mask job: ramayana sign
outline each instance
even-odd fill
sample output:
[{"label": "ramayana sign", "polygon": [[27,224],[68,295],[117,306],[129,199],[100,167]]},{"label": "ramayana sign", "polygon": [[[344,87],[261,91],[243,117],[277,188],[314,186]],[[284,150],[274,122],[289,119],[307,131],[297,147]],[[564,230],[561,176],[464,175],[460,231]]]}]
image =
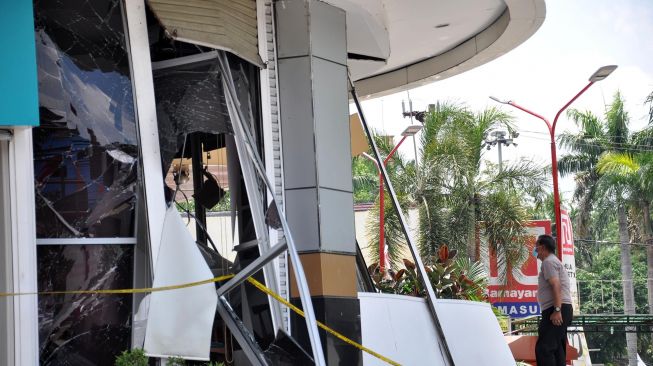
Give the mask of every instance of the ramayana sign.
[{"label": "ramayana sign", "polygon": [[[527,253],[525,261],[515,266],[502,266],[497,259],[496,253],[489,251],[488,255],[483,256],[486,260],[486,265],[489,270],[489,282],[488,291],[489,301],[504,313],[514,318],[520,318],[539,314],[540,310],[537,300],[537,290],[539,261],[531,255],[537,236],[544,234],[551,234],[551,223],[547,220],[531,221],[528,230],[528,239],[524,246],[523,250]],[[505,279],[501,279],[500,273],[506,273]]]},{"label": "ramayana sign", "polygon": [[[539,220],[530,222],[528,230],[529,236],[523,250],[527,252],[526,260],[520,264],[509,268],[501,268],[497,260],[496,253],[490,252],[484,256],[489,273],[488,297],[490,302],[504,313],[514,318],[518,318],[541,314],[537,299],[537,279],[541,262],[530,254],[534,247],[537,236],[544,234],[551,234],[551,223],[547,220]],[[575,313],[579,310],[579,305],[576,281],[576,268],[575,264],[573,232],[570,218],[566,210],[561,210],[561,233],[560,237],[562,249],[562,261],[570,280],[570,288]],[[503,282],[499,273],[507,273]]]}]

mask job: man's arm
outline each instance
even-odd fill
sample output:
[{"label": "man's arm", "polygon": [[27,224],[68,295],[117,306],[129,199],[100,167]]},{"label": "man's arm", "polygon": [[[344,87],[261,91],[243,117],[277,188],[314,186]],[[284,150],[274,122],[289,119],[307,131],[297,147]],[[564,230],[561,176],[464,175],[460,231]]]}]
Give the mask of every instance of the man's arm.
[{"label": "man's arm", "polygon": [[[553,297],[554,301],[554,307],[561,308],[562,304],[561,284],[559,278],[556,276],[551,276],[548,281],[552,288]],[[562,325],[563,321],[561,312],[557,311],[558,312],[554,311],[551,316],[550,319],[554,325]]]},{"label": "man's arm", "polygon": [[560,307],[562,306],[561,297],[562,299],[561,288],[561,284],[559,279],[557,276],[553,276],[548,279],[548,281],[552,288],[554,303],[554,307]]}]

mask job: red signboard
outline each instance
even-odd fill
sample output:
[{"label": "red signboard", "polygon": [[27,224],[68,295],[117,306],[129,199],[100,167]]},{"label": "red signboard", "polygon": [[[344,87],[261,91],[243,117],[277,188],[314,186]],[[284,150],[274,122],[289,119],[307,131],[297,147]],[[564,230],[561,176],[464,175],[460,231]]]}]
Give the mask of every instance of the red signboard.
[{"label": "red signboard", "polygon": [[[528,230],[529,237],[523,248],[527,253],[523,262],[513,267],[501,268],[496,254],[490,251],[484,256],[489,273],[489,280],[488,293],[489,299],[492,304],[511,317],[523,317],[540,314],[540,310],[537,302],[538,272],[538,260],[531,255],[537,236],[544,234],[551,234],[551,223],[547,220],[531,221]],[[506,273],[505,279],[501,279],[500,273]]]}]

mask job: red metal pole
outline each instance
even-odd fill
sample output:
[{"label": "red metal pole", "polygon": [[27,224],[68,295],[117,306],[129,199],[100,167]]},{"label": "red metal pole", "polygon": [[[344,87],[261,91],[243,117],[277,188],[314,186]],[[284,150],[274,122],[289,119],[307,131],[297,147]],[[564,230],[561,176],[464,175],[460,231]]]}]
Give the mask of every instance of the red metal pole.
[{"label": "red metal pole", "polygon": [[394,154],[398,149],[402,143],[406,140],[407,136],[403,136],[399,143],[396,145],[388,155],[384,161],[384,166],[386,166],[389,160]]},{"label": "red metal pole", "polygon": [[[385,212],[384,199],[384,182],[383,177],[380,171],[379,178],[379,210],[380,208],[379,217],[379,223],[380,227],[379,236],[379,255],[380,261],[379,266],[381,274],[385,273],[385,265],[386,261],[385,250],[385,234],[384,221],[385,217],[384,210]],[[408,136],[403,136],[399,143],[395,146],[384,160],[383,163],[385,167],[388,162],[401,145],[405,140]]]},{"label": "red metal pole", "polygon": [[384,182],[382,173],[380,171],[379,176],[379,214],[379,226],[380,224],[379,233],[379,263],[380,273],[383,274],[385,273],[385,246],[384,223],[384,213],[385,209],[384,202]]},{"label": "red metal pole", "polygon": [[562,247],[561,232],[562,228],[561,223],[561,212],[559,192],[558,179],[557,154],[555,140],[555,129],[559,118],[563,111],[567,109],[575,100],[594,84],[591,80],[586,86],[571,99],[558,111],[552,124],[544,117],[521,106],[511,101],[508,104],[540,119],[545,122],[549,131],[550,135],[552,170],[553,191],[554,199],[554,208],[555,214],[557,253],[558,258],[562,261]]},{"label": "red metal pole", "polygon": [[551,132],[551,149],[552,169],[553,183],[554,205],[555,211],[556,233],[557,254],[558,258],[562,261],[562,251],[561,228],[562,230],[561,221],[561,212],[559,195],[558,182],[558,177],[557,158],[555,141],[553,132]]}]

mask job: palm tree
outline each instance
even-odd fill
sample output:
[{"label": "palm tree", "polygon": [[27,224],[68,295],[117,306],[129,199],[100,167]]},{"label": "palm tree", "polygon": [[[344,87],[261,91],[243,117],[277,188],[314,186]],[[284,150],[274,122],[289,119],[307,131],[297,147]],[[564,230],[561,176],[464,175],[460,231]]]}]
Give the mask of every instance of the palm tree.
[{"label": "palm tree", "polygon": [[493,107],[475,114],[462,105],[437,104],[436,110],[427,114],[421,138],[421,162],[419,171],[414,180],[414,202],[419,208],[419,220],[420,232],[419,245],[422,256],[428,259],[436,254],[436,248],[442,244],[466,253],[470,259],[477,260],[477,234],[486,237],[490,248],[495,250],[506,263],[517,263],[528,254],[522,244],[528,217],[526,194],[531,193],[538,198],[543,197],[544,173],[531,162],[523,161],[507,165],[500,173],[491,163],[483,169],[482,161],[484,150],[483,143],[489,132],[497,127],[512,130],[512,116]]},{"label": "palm tree", "polygon": [[647,294],[650,314],[653,314],[653,230],[651,229],[650,206],[653,194],[653,153],[649,151],[639,151],[634,149],[627,152],[613,152],[604,154],[600,159],[598,168],[601,173],[608,174],[619,182],[626,189],[631,210],[640,220],[637,226],[647,246]]},{"label": "palm tree", "polygon": [[[578,236],[584,239],[596,234],[596,230],[591,230],[592,208],[597,205],[607,209],[597,210],[594,226],[600,227],[609,219],[616,215],[619,226],[619,236],[621,244],[621,266],[623,283],[624,307],[625,314],[635,314],[634,292],[632,285],[632,265],[630,257],[628,222],[626,213],[627,207],[625,196],[628,192],[628,181],[622,175],[612,173],[607,160],[600,159],[611,153],[623,153],[629,149],[628,116],[623,107],[624,103],[620,95],[617,91],[603,122],[590,112],[569,111],[568,115],[580,129],[579,134],[562,134],[558,140],[561,146],[567,148],[571,153],[564,156],[558,161],[558,168],[562,176],[575,174],[576,186],[573,199],[578,202],[577,228]],[[636,364],[637,350],[637,333],[627,333],[627,347],[630,365]],[[615,210],[608,207],[617,207]]]},{"label": "palm tree", "polygon": [[[633,278],[630,245],[630,237],[627,212],[627,201],[625,197],[630,186],[630,177],[611,172],[610,160],[612,158],[609,152],[600,158],[597,167],[597,171],[602,175],[598,183],[597,192],[600,192],[600,200],[604,200],[616,206],[619,234],[621,261],[621,268],[623,283],[622,288],[624,303],[624,314],[629,315],[636,314],[633,282]],[[637,333],[626,333],[628,359],[630,365],[637,365]],[[606,210],[601,214],[608,215],[614,211],[610,210]]]}]

